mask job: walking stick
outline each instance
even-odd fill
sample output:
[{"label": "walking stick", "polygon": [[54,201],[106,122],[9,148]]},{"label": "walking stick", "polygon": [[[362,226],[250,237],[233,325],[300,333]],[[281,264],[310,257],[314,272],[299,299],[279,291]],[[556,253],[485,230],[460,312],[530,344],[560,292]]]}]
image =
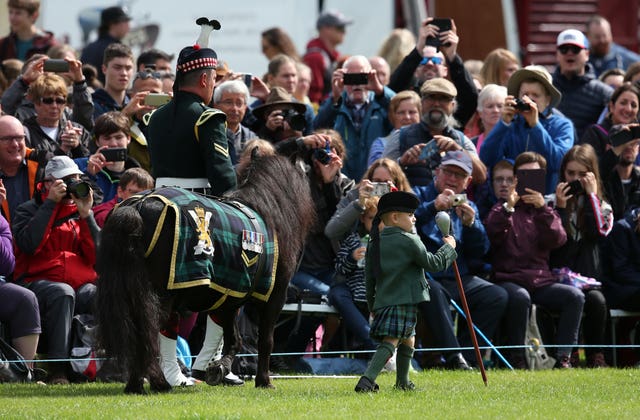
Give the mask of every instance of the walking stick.
[{"label": "walking stick", "polygon": [[[478,365],[479,366],[484,384],[487,386],[487,378],[477,339],[476,337],[470,312],[463,287],[461,278],[457,264],[457,261],[454,260],[452,265],[454,270],[458,288],[468,327],[472,340]],[[450,228],[450,219],[449,214],[443,211],[439,211],[435,217],[435,222],[443,236],[449,236]]]}]

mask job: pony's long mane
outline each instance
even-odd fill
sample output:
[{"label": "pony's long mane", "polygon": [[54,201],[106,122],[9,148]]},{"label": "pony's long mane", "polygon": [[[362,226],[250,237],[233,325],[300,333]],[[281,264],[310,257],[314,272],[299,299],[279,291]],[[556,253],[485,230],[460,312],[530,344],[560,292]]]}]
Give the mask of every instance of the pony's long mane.
[{"label": "pony's long mane", "polygon": [[238,189],[228,194],[227,197],[241,201],[257,212],[276,233],[280,244],[280,263],[285,265],[288,269],[285,275],[292,276],[303,248],[306,235],[315,217],[315,212],[306,175],[286,158],[278,155],[254,156],[247,170],[245,179],[241,180]]}]

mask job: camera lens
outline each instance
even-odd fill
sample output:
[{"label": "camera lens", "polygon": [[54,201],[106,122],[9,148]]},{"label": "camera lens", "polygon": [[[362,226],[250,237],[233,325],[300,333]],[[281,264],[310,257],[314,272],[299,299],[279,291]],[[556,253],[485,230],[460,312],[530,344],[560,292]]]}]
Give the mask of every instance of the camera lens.
[{"label": "camera lens", "polygon": [[88,196],[90,192],[90,186],[87,182],[79,180],[70,180],[65,182],[67,185],[67,197],[71,198],[72,194],[79,198],[84,198]]},{"label": "camera lens", "polygon": [[303,131],[306,126],[306,120],[304,116],[298,113],[293,110],[287,110],[283,112],[283,118],[292,129],[298,131]]},{"label": "camera lens", "polygon": [[324,165],[328,164],[331,160],[331,158],[329,154],[323,149],[316,149],[314,152],[314,158]]}]

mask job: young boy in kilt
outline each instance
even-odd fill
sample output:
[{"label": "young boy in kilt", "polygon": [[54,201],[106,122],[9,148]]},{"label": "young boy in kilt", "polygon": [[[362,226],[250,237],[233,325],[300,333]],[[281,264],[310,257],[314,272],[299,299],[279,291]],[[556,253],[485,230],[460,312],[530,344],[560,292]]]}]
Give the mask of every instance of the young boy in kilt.
[{"label": "young boy in kilt", "polygon": [[[355,388],[355,392],[376,392],[380,388],[374,381],[397,347],[396,389],[411,390],[416,387],[409,379],[410,360],[413,356],[415,329],[418,303],[429,300],[428,286],[424,274],[425,270],[435,272],[445,270],[457,257],[455,250],[455,240],[452,235],[444,238],[445,243],[435,254],[429,253],[415,232],[415,218],[413,214],[420,202],[412,193],[398,191],[385,194],[379,199],[377,215],[373,221],[365,267],[367,304],[373,318],[370,335],[380,341],[375,353]],[[379,226],[381,220],[384,224],[384,229],[380,233]]]}]

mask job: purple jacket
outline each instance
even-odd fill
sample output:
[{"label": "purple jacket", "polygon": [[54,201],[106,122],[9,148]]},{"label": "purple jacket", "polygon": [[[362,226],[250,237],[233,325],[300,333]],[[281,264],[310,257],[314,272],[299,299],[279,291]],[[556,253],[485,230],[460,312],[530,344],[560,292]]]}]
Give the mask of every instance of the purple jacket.
[{"label": "purple jacket", "polygon": [[560,218],[554,209],[545,205],[538,209],[532,206],[521,203],[516,204],[514,213],[507,212],[501,200],[491,210],[485,222],[485,226],[491,245],[491,252],[494,282],[510,282],[518,284],[530,291],[556,282],[556,278],[551,272],[549,266],[550,251],[563,245],[566,241],[567,237]]},{"label": "purple jacket", "polygon": [[0,276],[7,276],[13,273],[15,265],[15,258],[13,250],[13,244],[11,231],[8,223],[4,216],[0,215]]}]

